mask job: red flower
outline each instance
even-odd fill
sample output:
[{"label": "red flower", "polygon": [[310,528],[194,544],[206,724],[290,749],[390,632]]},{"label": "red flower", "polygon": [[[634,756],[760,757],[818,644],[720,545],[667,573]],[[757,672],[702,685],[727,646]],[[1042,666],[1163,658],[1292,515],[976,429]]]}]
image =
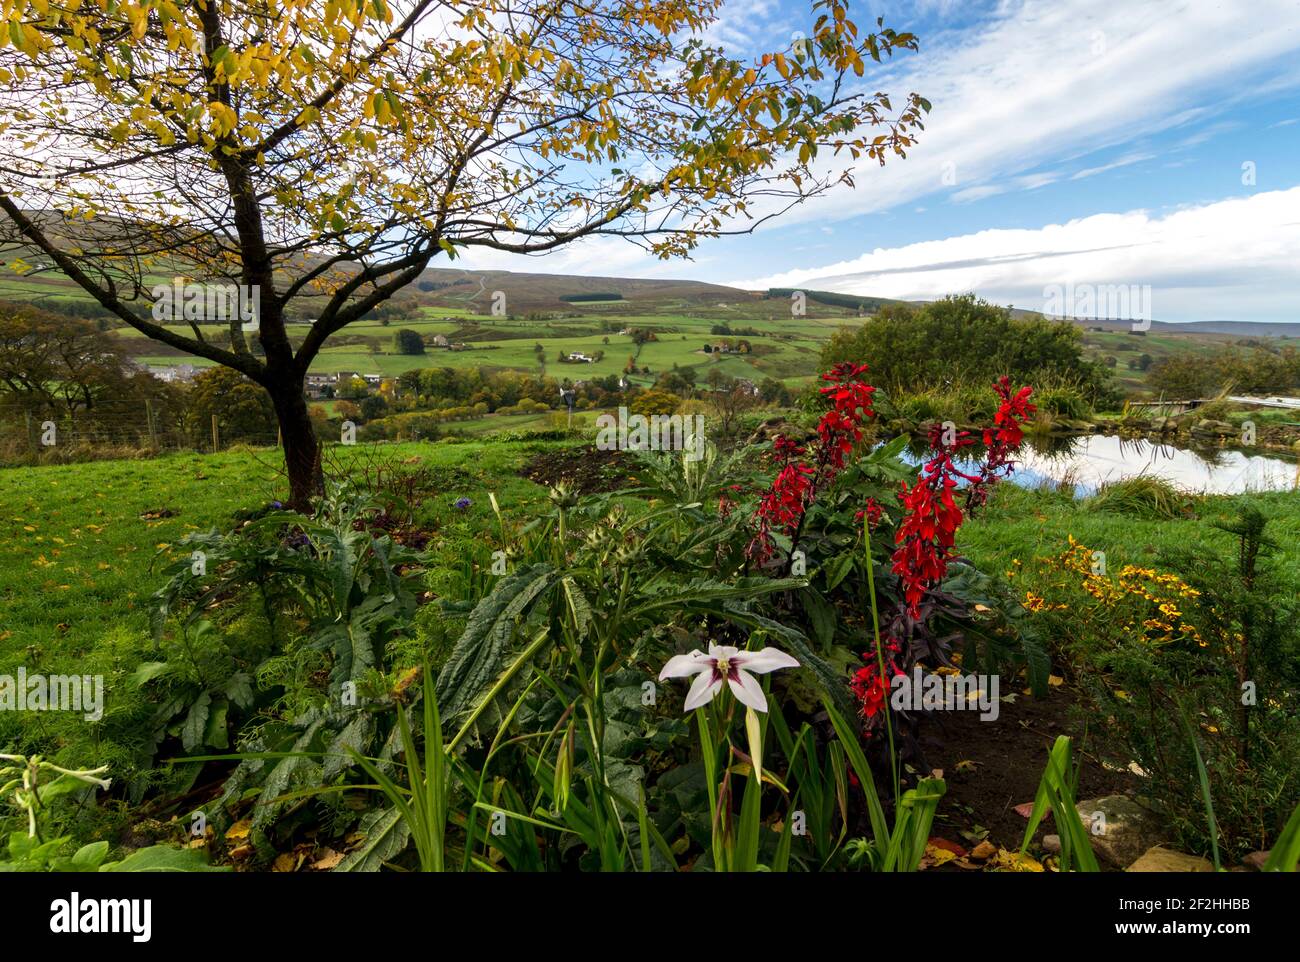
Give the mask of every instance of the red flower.
[{"label": "red flower", "polygon": [[868,529],[873,530],[877,527],[883,516],[883,506],[877,502],[874,498],[869,496],[866,500],[864,509],[858,511],[855,515],[855,521],[860,522],[866,517]]},{"label": "red flower", "polygon": [[783,466],[768,491],[761,499],[755,517],[758,529],[746,550],[748,556],[760,564],[767,563],[775,553],[771,531],[780,530],[796,541],[805,514],[819,490],[829,483],[844,466],[855,445],[862,440],[862,424],[873,415],[871,396],[876,389],[860,380],[867,366],[842,363],[821,376],[827,383],[819,392],[832,403],[817,424],[817,445],[810,465],[801,459],[807,453],[805,447],[782,436],[775,438],[773,444],[774,459]]},{"label": "red flower", "polygon": [[933,453],[911,488],[904,484],[899,496],[904,508],[904,519],[897,532],[892,569],[900,578],[909,615],[920,619],[920,603],[926,590],[942,582],[949,562],[955,557],[953,550],[956,534],[965,517],[952,496],[960,480],[967,480],[966,509],[972,511],[987,501],[989,488],[1013,469],[1013,458],[1023,439],[1022,422],[1027,421],[1036,408],[1027,401],[1033,390],[1027,386],[1012,394],[1009,379],[1003,378],[993,386],[1002,401],[991,428],[983,433],[988,450],[977,474],[968,474],[957,467],[952,458],[957,451],[973,443],[968,432],[959,432],[951,437],[938,425],[931,432],[930,441]]},{"label": "red flower", "polygon": [[[863,656],[869,663],[855,673],[850,686],[860,705],[860,714],[868,722],[884,709],[889,693],[889,685],[882,680],[879,668],[872,654]],[[892,677],[902,674],[892,661],[886,661],[886,670]]]}]

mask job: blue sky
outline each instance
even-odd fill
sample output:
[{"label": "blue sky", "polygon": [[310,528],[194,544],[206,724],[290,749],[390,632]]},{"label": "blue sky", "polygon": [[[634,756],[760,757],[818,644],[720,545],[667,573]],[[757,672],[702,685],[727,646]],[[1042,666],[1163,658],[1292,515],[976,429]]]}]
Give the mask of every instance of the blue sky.
[{"label": "blue sky", "polygon": [[[462,262],[464,266],[649,277],[687,277],[753,288],[797,286],[920,299],[969,290],[996,302],[1043,310],[1048,285],[1126,285],[1150,289],[1150,312],[1159,320],[1300,321],[1300,7],[1294,0],[1049,0],[913,0],[851,7],[863,27],[882,14],[889,26],[918,34],[922,49],[866,74],[865,86],[898,95],[918,91],[934,106],[916,149],[882,170],[867,162],[855,169],[857,186],[811,202],[752,235],[707,241],[691,261],[659,262],[620,240],[601,239],[538,260],[479,254]],[[734,54],[748,57],[783,47],[811,18],[808,0],[728,0],[711,34]]]}]

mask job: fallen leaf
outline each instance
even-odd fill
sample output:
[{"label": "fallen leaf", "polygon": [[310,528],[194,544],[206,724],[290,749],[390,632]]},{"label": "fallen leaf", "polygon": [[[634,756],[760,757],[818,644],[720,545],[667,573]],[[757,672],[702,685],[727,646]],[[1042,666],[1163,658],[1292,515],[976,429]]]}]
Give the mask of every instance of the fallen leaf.
[{"label": "fallen leaf", "polygon": [[966,850],[959,844],[941,837],[933,837],[928,838],[927,849],[931,847],[949,852],[954,856],[961,857],[967,854]]},{"label": "fallen leaf", "polygon": [[[1034,803],[1031,801],[1014,806],[1014,811],[1023,818],[1029,819],[1033,812]],[[1050,808],[1044,818],[1051,818]]]},{"label": "fallen leaf", "polygon": [[1040,862],[1026,854],[999,849],[990,864],[994,865],[1001,870],[1013,872],[1044,872],[1044,867]]},{"label": "fallen leaf", "polygon": [[225,834],[225,838],[229,841],[234,840],[246,839],[249,834],[251,823],[251,819],[244,819],[237,822],[230,827]]},{"label": "fallen leaf", "polygon": [[282,853],[275,858],[272,868],[272,872],[292,872],[295,870],[297,861],[293,853]]},{"label": "fallen leaf", "polygon": [[927,868],[939,866],[954,860],[959,857],[955,853],[932,845],[927,845],[920,867]]},{"label": "fallen leaf", "polygon": [[1049,675],[1048,682],[1049,686],[1056,687],[1063,685],[1064,681],[1063,677],[1054,675]]},{"label": "fallen leaf", "polygon": [[333,870],[343,859],[343,854],[326,847],[322,853],[321,858],[311,864],[312,870],[322,871]]},{"label": "fallen leaf", "polygon": [[970,853],[970,857],[975,860],[983,861],[993,856],[997,851],[997,847],[985,839],[978,844]]}]

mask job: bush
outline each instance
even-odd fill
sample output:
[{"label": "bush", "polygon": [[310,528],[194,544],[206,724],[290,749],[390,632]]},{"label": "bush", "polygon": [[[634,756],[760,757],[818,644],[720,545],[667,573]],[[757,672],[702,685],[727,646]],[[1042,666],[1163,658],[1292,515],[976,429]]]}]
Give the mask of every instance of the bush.
[{"label": "bush", "polygon": [[1170,519],[1190,516],[1194,512],[1195,499],[1185,494],[1168,481],[1159,477],[1150,475],[1139,475],[1132,477],[1102,484],[1090,502],[1092,508],[1148,519]]},{"label": "bush", "polygon": [[1110,396],[1109,374],[1104,365],[1085,360],[1081,329],[1070,322],[1012,316],[1010,311],[969,295],[947,297],[919,308],[908,305],[887,305],[858,328],[841,327],[822,350],[821,364],[824,369],[843,361],[868,365],[877,384],[898,395],[943,387],[968,386],[983,389],[1003,374],[1018,382],[1038,385],[1060,379],[1074,383],[1089,402],[1097,404]]}]

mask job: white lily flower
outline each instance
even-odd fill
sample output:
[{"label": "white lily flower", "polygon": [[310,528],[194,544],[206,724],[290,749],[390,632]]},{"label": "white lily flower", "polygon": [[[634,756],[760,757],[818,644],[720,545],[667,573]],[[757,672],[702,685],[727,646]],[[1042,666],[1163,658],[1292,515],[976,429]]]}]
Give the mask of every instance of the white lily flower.
[{"label": "white lily flower", "polygon": [[697,675],[688,692],[684,706],[687,712],[711,701],[722,688],[724,680],[739,702],[762,713],[767,710],[767,703],[761,686],[750,672],[762,674],[781,668],[799,667],[799,662],[789,655],[769,646],[757,651],[742,651],[732,646],[717,646],[710,644],[707,656],[697,649],[688,654],[675,656],[666,663],[659,676],[659,680]]}]

